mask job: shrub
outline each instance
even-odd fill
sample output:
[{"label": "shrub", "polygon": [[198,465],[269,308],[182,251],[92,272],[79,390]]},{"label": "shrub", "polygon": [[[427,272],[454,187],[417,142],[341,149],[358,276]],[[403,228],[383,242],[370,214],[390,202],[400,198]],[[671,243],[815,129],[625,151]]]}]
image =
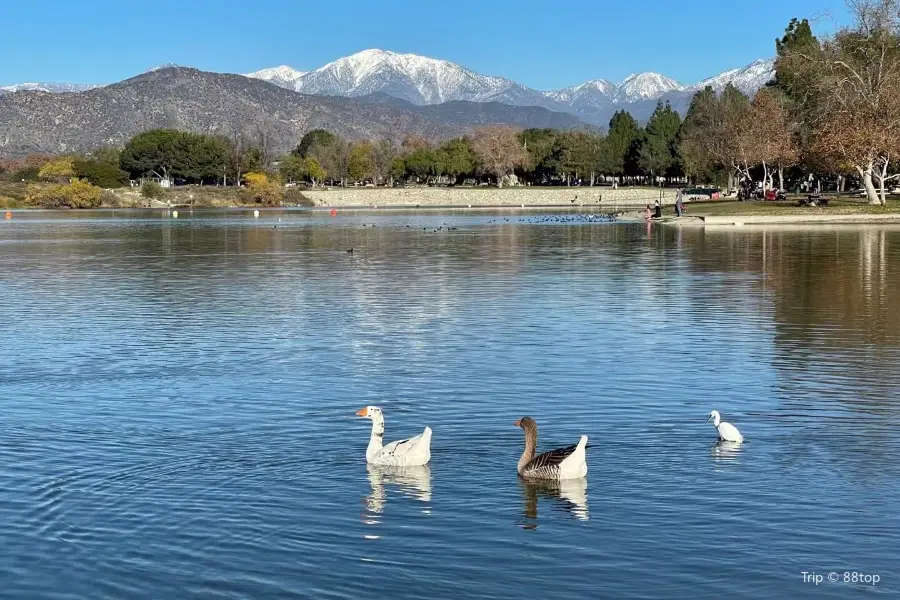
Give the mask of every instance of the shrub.
[{"label": "shrub", "polygon": [[59,157],[46,162],[39,170],[38,175],[40,179],[51,181],[62,182],[68,181],[75,176],[74,163],[72,157]]},{"label": "shrub", "polygon": [[6,210],[7,209],[12,209],[19,208],[23,207],[23,202],[17,199],[5,196],[0,195],[0,209]]},{"label": "shrub", "polygon": [[7,171],[3,176],[3,179],[10,182],[31,181],[39,181],[40,166],[24,166],[22,167]]},{"label": "shrub", "polygon": [[127,173],[111,163],[98,160],[75,160],[73,163],[73,169],[76,176],[87,180],[92,184],[106,189],[124,187],[128,182],[128,173]]},{"label": "shrub", "polygon": [[245,175],[245,179],[248,185],[246,196],[250,202],[261,204],[265,206],[280,206],[283,200],[285,192],[279,181],[271,179],[266,173],[252,172]]},{"label": "shrub", "polygon": [[101,197],[102,189],[92,185],[88,181],[76,180],[71,183],[62,185],[54,185],[45,187],[33,186],[29,189],[29,193],[26,200],[28,204],[45,208],[99,208],[101,204]]},{"label": "shrub", "polygon": [[150,180],[143,183],[141,187],[141,194],[144,198],[161,200],[165,195],[165,190],[157,181]]},{"label": "shrub", "polygon": [[122,201],[120,197],[115,193],[109,190],[103,190],[100,195],[100,202],[102,206],[113,208],[120,208],[122,205]]}]

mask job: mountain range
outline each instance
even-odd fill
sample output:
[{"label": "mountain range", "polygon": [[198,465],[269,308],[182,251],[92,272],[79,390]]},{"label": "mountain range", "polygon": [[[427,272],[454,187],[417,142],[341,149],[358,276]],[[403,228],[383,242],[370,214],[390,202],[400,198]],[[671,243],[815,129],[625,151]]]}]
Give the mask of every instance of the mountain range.
[{"label": "mountain range", "polygon": [[685,110],[693,94],[708,85],[720,92],[729,82],[750,95],[774,77],[774,60],[758,60],[745,67],[731,70],[692,85],[684,85],[666,76],[655,73],[632,74],[617,84],[604,79],[597,79],[562,90],[540,91],[502,77],[482,75],[448,61],[375,49],[370,49],[342,58],[311,71],[302,71],[286,66],[263,69],[246,75],[298,92],[332,96],[359,97],[381,92],[418,105],[432,105],[449,101],[496,102],[518,106],[539,106],[551,110],[573,114],[589,123],[605,127],[614,110],[627,109],[639,120],[647,120],[659,99],[670,101],[677,110]]},{"label": "mountain range", "polygon": [[507,124],[519,127],[582,128],[586,125],[575,116],[532,106],[519,107],[493,102],[453,101],[435,105],[416,105],[380,92],[361,99],[301,94],[258,80],[239,75],[212,73],[181,67],[162,67],[121,82],[76,93],[48,93],[44,91],[19,91],[0,95],[0,155],[18,156],[34,152],[59,153],[90,150],[105,145],[121,145],[136,133],[155,128],[173,128],[218,135],[250,137],[253,144],[265,144],[272,152],[282,153],[295,146],[304,133],[322,127],[350,139],[368,138],[401,140],[409,133],[435,140],[462,135],[479,125]]},{"label": "mountain range", "polygon": [[501,77],[481,75],[451,62],[414,55],[369,49],[306,72],[285,66],[270,68],[245,75],[213,73],[165,64],[136,77],[109,85],[31,83],[0,87],[0,154],[87,150],[105,144],[120,144],[136,133],[154,127],[169,127],[232,136],[265,130],[274,151],[288,150],[304,132],[321,126],[349,138],[371,137],[401,139],[409,133],[437,139],[463,134],[478,125],[493,124],[566,129],[606,126],[615,110],[626,109],[639,121],[646,121],[661,100],[684,114],[694,93],[708,85],[721,91],[729,82],[750,95],[773,77],[774,60],[761,60],[688,86],[654,72],[631,75],[618,84],[600,78],[562,90],[540,91]]}]

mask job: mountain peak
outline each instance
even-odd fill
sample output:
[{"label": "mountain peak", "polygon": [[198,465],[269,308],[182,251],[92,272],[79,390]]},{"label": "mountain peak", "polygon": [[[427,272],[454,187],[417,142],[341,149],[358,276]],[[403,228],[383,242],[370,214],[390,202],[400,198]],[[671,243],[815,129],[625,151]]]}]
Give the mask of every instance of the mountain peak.
[{"label": "mountain peak", "polygon": [[661,74],[650,72],[632,74],[627,77],[619,84],[617,92],[617,100],[621,102],[631,102],[656,98],[668,92],[681,91],[684,87],[676,81]]}]

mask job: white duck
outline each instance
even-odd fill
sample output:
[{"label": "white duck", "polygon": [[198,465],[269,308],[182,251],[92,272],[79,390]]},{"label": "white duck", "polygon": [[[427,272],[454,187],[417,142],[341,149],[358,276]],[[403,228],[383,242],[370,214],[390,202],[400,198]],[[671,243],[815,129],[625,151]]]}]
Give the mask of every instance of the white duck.
[{"label": "white duck", "polygon": [[355,413],[360,417],[372,419],[372,430],[370,440],[366,452],[366,461],[371,464],[385,466],[419,466],[427,464],[430,460],[430,446],[432,434],[432,430],[426,426],[423,434],[404,440],[395,441],[383,447],[384,419],[381,408],[374,406],[368,406]]},{"label": "white duck", "polygon": [[513,424],[525,430],[525,448],[517,466],[518,473],[523,477],[531,479],[540,479],[561,480],[581,478],[586,475],[585,449],[588,436],[582,435],[578,443],[568,447],[551,450],[535,457],[535,450],[537,443],[537,426],[535,421],[530,417],[525,416]]},{"label": "white duck", "polygon": [[729,442],[743,443],[743,437],[735,426],[727,422],[721,421],[720,413],[716,410],[712,410],[707,421],[708,423],[711,419],[718,431],[719,439]]}]

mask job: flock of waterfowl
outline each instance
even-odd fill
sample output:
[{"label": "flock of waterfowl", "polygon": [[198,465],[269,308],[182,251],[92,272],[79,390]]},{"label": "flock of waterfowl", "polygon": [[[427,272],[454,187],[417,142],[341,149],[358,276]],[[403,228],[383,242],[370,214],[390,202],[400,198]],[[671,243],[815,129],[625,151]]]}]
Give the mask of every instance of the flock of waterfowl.
[{"label": "flock of waterfowl", "polygon": [[[530,417],[524,416],[513,424],[523,429],[525,434],[525,448],[517,464],[518,475],[526,479],[559,481],[584,477],[587,472],[585,451],[588,437],[582,434],[578,443],[567,447],[555,449],[536,455],[537,439],[537,423]],[[383,445],[384,427],[384,414],[378,406],[368,406],[355,413],[360,417],[370,419],[372,423],[371,437],[366,452],[366,459],[369,464],[381,466],[410,467],[427,465],[431,458],[431,447],[432,430],[427,425],[421,435]],[[712,420],[721,441],[741,443],[744,439],[735,426],[722,420],[718,411],[712,410],[707,421]]]}]

